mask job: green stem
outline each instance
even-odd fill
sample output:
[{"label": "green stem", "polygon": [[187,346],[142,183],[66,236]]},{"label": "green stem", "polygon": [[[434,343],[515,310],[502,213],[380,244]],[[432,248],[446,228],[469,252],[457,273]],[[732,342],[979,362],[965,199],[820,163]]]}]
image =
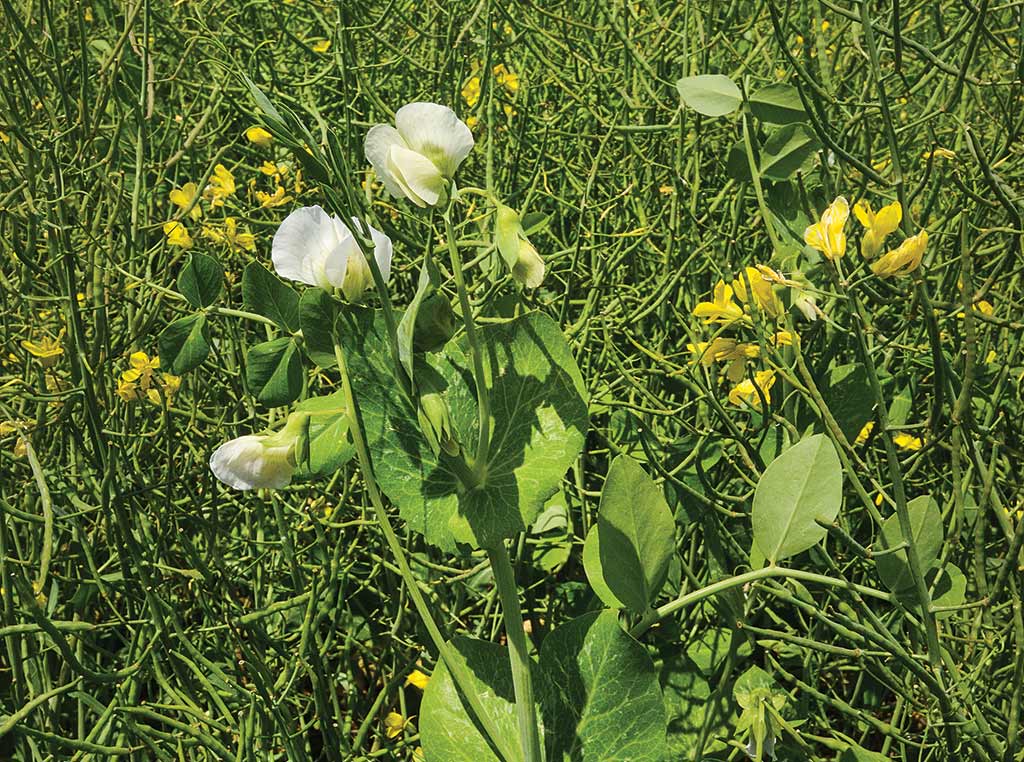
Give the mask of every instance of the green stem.
[{"label": "green stem", "polygon": [[473,470],[478,481],[483,479],[489,453],[490,439],[490,404],[487,380],[484,369],[482,347],[476,329],[471,305],[464,277],[462,260],[457,246],[455,230],[451,220],[451,212],[455,202],[454,194],[443,215],[448,249],[452,260],[452,268],[458,294],[463,321],[473,363],[479,418],[479,430],[477,446],[474,453]]},{"label": "green stem", "polygon": [[502,755],[508,759],[514,758],[503,745],[502,738],[492,720],[486,713],[467,669],[440,631],[432,616],[389,518],[373,474],[368,450],[362,429],[343,350],[335,343],[335,355],[341,375],[344,396],[349,413],[350,430],[367,491],[386,541],[398,567],[401,576],[416,609],[433,642],[453,679],[488,737]]},{"label": "green stem", "polygon": [[503,612],[504,624],[507,637],[515,697],[518,726],[524,762],[542,762],[539,732],[537,725],[531,675],[531,664],[526,637],[523,628],[523,618],[520,606],[514,572],[507,550],[503,542],[488,552]]}]

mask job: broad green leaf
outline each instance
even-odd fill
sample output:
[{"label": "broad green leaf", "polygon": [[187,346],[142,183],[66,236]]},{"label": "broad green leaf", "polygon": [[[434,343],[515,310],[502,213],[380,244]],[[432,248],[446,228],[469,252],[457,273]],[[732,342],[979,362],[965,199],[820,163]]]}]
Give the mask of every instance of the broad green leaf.
[{"label": "broad green leaf", "polygon": [[[926,577],[931,593],[932,605],[939,607],[960,606],[965,602],[967,581],[965,576],[959,568],[952,564],[948,564],[940,571],[934,568]],[[955,611],[936,612],[936,618],[946,618],[956,613]]]},{"label": "broad green leaf", "polygon": [[[484,709],[500,737],[495,740],[504,754],[497,753],[464,701],[443,661],[439,662],[425,690],[420,710],[419,726],[425,759],[453,762],[519,762],[523,759],[520,748],[513,684],[508,649],[497,644],[465,637],[458,637],[450,641],[456,656],[467,669]],[[544,678],[533,663],[532,670],[535,692],[542,687]]]},{"label": "broad green leaf", "polygon": [[[593,566],[594,557],[585,558],[585,568],[588,579],[603,578],[605,585],[614,595],[614,600],[603,602],[613,607],[618,600],[634,611],[646,610],[663,585],[669,562],[674,550],[674,520],[662,490],[640,466],[637,462],[627,455],[619,455],[611,464],[602,494],[597,521],[590,533],[598,533],[598,567]],[[594,587],[600,596],[600,587]]]},{"label": "broad green leaf", "polygon": [[828,532],[815,521],[832,522],[838,514],[842,497],[842,472],[838,456],[832,443],[826,436],[819,434],[804,440],[785,451],[768,466],[755,489],[752,510],[754,540],[766,559],[774,563],[808,549],[820,541]]},{"label": "broad green leaf", "polygon": [[745,657],[751,655],[751,648],[748,640],[744,637],[736,637],[737,633],[733,629],[722,627],[706,627],[701,629],[696,638],[689,641],[686,646],[686,653],[689,658],[701,671],[705,675],[709,677],[716,672],[732,646],[735,638],[738,655]]},{"label": "broad green leaf", "polygon": [[199,313],[175,320],[164,329],[159,338],[159,350],[162,366],[169,372],[176,375],[182,375],[199,366],[208,356],[210,349],[205,314]]},{"label": "broad green leaf", "polygon": [[213,304],[219,296],[222,287],[224,275],[222,266],[218,260],[211,256],[198,252],[193,252],[179,274],[177,288],[194,308],[204,308]]},{"label": "broad green leaf", "polygon": [[[608,585],[601,567],[600,535],[593,526],[585,538],[582,557],[583,565],[591,587],[598,598],[604,605],[614,609],[625,608],[625,604],[620,601]],[[597,570],[593,574],[591,570]]]},{"label": "broad green leaf", "polygon": [[881,753],[867,750],[857,745],[851,745],[843,751],[839,758],[839,762],[890,762],[890,757]]},{"label": "broad green leaf", "polygon": [[[712,691],[710,684],[700,669],[685,656],[673,654],[671,660],[666,663],[661,675],[661,682],[668,719],[668,748],[672,759],[689,760],[694,759],[699,748],[706,713],[710,706]],[[720,731],[719,735],[726,734]]]},{"label": "broad green leaf", "polygon": [[620,628],[617,613],[607,610],[587,614],[558,627],[546,637],[541,648],[540,667],[546,678],[540,694],[547,734],[548,762],[662,762],[666,748],[666,712],[656,669],[646,649]]},{"label": "broad green leaf", "polygon": [[760,169],[762,176],[774,180],[787,180],[794,176],[796,172],[807,165],[820,148],[820,142],[807,125],[799,123],[785,125],[769,135],[762,147]]},{"label": "broad green leaf", "polygon": [[250,347],[247,353],[247,362],[246,375],[250,390],[262,404],[272,407],[289,404],[301,394],[303,386],[303,368],[299,349],[295,340],[290,337],[282,337]]},{"label": "broad green leaf", "polygon": [[781,83],[777,83],[762,88],[752,94],[749,98],[750,110],[756,118],[764,122],[782,125],[806,121],[807,116],[797,88],[793,86]]},{"label": "broad green leaf", "polygon": [[326,476],[335,472],[353,457],[355,451],[349,435],[350,423],[342,391],[338,391],[326,396],[314,397],[302,401],[295,406],[295,411],[311,412],[309,432],[309,464],[300,464],[300,470],[303,474],[311,476]]},{"label": "broad green leaf", "polygon": [[[415,412],[394,380],[382,320],[374,320],[370,310],[345,310],[338,331],[350,359],[357,397],[368,434],[379,484],[411,527],[440,549],[455,550],[458,543],[484,548],[527,529],[553,494],[582,447],[587,424],[586,393],[578,367],[557,324],[542,314],[532,313],[506,323],[483,326],[479,331],[487,375],[491,380],[491,445],[483,482],[467,490],[459,479],[457,462],[443,453],[435,457],[420,433]],[[447,385],[445,391],[457,440],[467,449],[476,446],[478,419],[471,366],[463,336],[429,360]]]},{"label": "broad green leaf", "polygon": [[777,264],[784,270],[796,270],[803,264],[798,260],[805,247],[804,232],[811,222],[803,208],[798,189],[794,182],[775,182],[768,187],[765,194],[770,216],[782,244],[781,260]]},{"label": "broad green leaf", "polygon": [[334,348],[334,335],[333,330],[339,315],[341,304],[320,288],[308,288],[301,295],[298,306],[299,322],[303,336],[304,347],[311,360],[321,368],[333,368],[337,365]]},{"label": "broad green leaf", "polygon": [[677,89],[685,105],[704,115],[714,117],[726,115],[738,109],[742,102],[742,95],[738,87],[729,77],[719,74],[706,74],[682,78],[676,82]]},{"label": "broad green leaf", "polygon": [[864,366],[860,364],[847,364],[834,367],[829,374],[827,389],[822,392],[830,411],[842,430],[848,442],[853,443],[864,425],[873,419],[874,398]]},{"label": "broad green leaf", "polygon": [[744,672],[736,681],[733,687],[733,695],[738,704],[746,708],[749,704],[755,691],[762,689],[776,690],[778,686],[774,678],[758,666],[753,665]]},{"label": "broad green leaf", "polygon": [[258,262],[251,262],[244,270],[242,280],[242,296],[245,309],[268,318],[281,328],[290,332],[299,331],[299,295],[289,286]]},{"label": "broad green leaf", "polygon": [[[908,502],[907,509],[910,521],[912,542],[922,571],[927,571],[934,563],[941,549],[944,534],[940,510],[936,502],[928,495],[922,495]],[[906,548],[874,557],[879,576],[887,588],[898,593],[910,590],[914,585]],[[904,539],[898,515],[894,514],[884,521],[877,538],[878,550],[886,550],[898,546]]]},{"label": "broad green leaf", "polygon": [[562,567],[568,560],[572,546],[572,524],[564,494],[560,489],[547,503],[529,531],[528,541],[533,545],[531,557],[533,564],[547,572],[552,572]]},{"label": "broad green leaf", "polygon": [[888,413],[888,421],[890,428],[898,428],[906,424],[913,408],[913,394],[909,386],[905,386],[896,393],[891,402]]},{"label": "broad green leaf", "polygon": [[[745,142],[742,138],[730,146],[726,155],[726,173],[732,178],[740,182],[751,182],[752,178],[749,159],[746,148]],[[755,161],[755,167],[760,165],[760,148],[755,137],[751,134],[751,146],[753,150]]]}]

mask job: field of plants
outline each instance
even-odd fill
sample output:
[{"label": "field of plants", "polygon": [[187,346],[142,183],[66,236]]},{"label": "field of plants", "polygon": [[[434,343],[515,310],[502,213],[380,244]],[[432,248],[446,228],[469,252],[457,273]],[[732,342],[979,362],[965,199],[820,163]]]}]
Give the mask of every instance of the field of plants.
[{"label": "field of plants", "polygon": [[1024,3],[1019,0],[730,0],[446,0],[0,0],[0,718],[0,760],[555,762],[831,762],[1024,761],[1024,351]]}]

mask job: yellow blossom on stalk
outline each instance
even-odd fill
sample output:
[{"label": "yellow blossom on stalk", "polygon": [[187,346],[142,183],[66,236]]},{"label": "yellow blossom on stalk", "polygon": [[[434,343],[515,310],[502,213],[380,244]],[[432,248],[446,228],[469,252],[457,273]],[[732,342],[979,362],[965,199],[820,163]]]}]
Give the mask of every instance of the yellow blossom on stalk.
[{"label": "yellow blossom on stalk", "polygon": [[468,106],[473,107],[478,103],[481,93],[481,81],[479,76],[474,75],[466,82],[461,91],[461,95]]},{"label": "yellow blossom on stalk", "polygon": [[275,162],[265,160],[260,167],[260,172],[268,176],[279,178],[287,175],[288,171],[288,164],[276,164]]},{"label": "yellow blossom on stalk", "polygon": [[794,342],[794,338],[793,334],[786,330],[778,330],[769,340],[775,347],[786,346],[792,346]]},{"label": "yellow blossom on stalk", "polygon": [[133,402],[138,400],[139,394],[138,385],[132,381],[127,381],[122,377],[117,383],[115,390],[116,395],[126,402]]},{"label": "yellow blossom on stalk", "polygon": [[742,274],[733,281],[732,286],[738,300],[744,304],[749,302],[747,291],[747,281],[749,281],[754,300],[760,310],[772,318],[777,318],[783,311],[783,305],[773,290],[772,283],[766,279],[758,268],[748,267],[744,270],[746,277],[744,278]]},{"label": "yellow blossom on stalk", "polygon": [[284,205],[292,201],[293,197],[285,195],[285,189],[281,186],[277,186],[274,193],[272,194],[261,191],[256,192],[257,199],[260,203],[261,208],[272,208]]},{"label": "yellow blossom on stalk", "polygon": [[700,318],[704,318],[705,323],[723,323],[727,324],[744,318],[743,310],[732,301],[733,289],[722,280],[719,280],[714,289],[712,302],[699,302],[693,310],[693,315]]},{"label": "yellow blossom on stalk", "polygon": [[204,191],[204,197],[209,199],[212,205],[218,207],[223,206],[225,199],[235,193],[236,187],[234,176],[223,164],[217,164]]},{"label": "yellow blossom on stalk", "polygon": [[147,390],[146,394],[150,402],[156,405],[162,404],[161,397],[164,399],[169,407],[172,402],[173,398],[180,388],[181,382],[181,377],[166,373],[161,373],[159,385],[160,390],[152,386]]},{"label": "yellow blossom on stalk", "polygon": [[865,444],[872,432],[875,424],[874,421],[869,421],[863,425],[855,440],[855,444]]},{"label": "yellow blossom on stalk", "polygon": [[388,739],[393,740],[401,736],[408,721],[409,720],[397,712],[392,711],[387,714],[384,721],[385,732]]},{"label": "yellow blossom on stalk", "polygon": [[314,52],[322,54],[327,52],[331,46],[331,41],[328,39],[322,39],[312,43],[311,48]]},{"label": "yellow blossom on stalk", "polygon": [[990,350],[985,358],[984,363],[987,365],[993,364],[997,360],[998,356],[995,350]]},{"label": "yellow blossom on stalk", "polygon": [[520,81],[518,75],[507,68],[503,63],[500,63],[492,69],[498,83],[504,86],[510,94],[514,94],[520,89]]},{"label": "yellow blossom on stalk", "polygon": [[867,199],[860,199],[854,207],[854,214],[865,229],[861,244],[861,251],[866,258],[871,259],[875,257],[881,249],[886,237],[897,229],[902,219],[902,208],[899,200],[882,207],[875,215]]},{"label": "yellow blossom on stalk", "polygon": [[216,243],[222,243],[234,248],[252,252],[255,251],[255,235],[249,232],[239,232],[236,218],[225,217],[223,230],[208,226],[203,227],[203,235]]},{"label": "yellow blossom on stalk", "polygon": [[940,147],[938,147],[930,151],[923,152],[922,158],[926,159],[937,158],[941,158],[953,160],[957,159],[957,154],[952,150]]},{"label": "yellow blossom on stalk", "polygon": [[675,193],[674,187],[668,184],[659,186],[659,192],[663,195],[671,195]]},{"label": "yellow blossom on stalk", "polygon": [[46,368],[53,367],[58,361],[60,357],[64,352],[61,342],[65,334],[65,330],[63,328],[56,339],[45,337],[38,341],[24,340],[21,342],[21,346],[37,359],[42,367]]},{"label": "yellow blossom on stalk", "polygon": [[160,356],[149,357],[145,351],[138,351],[131,354],[129,358],[129,369],[122,374],[122,380],[131,383],[138,383],[144,390],[149,388],[154,374],[160,367]]},{"label": "yellow blossom on stalk", "polygon": [[[973,306],[974,310],[986,316],[992,316],[994,313],[994,308],[992,304],[986,300],[978,300]],[[965,312],[959,312],[956,316],[962,320],[965,316]]]},{"label": "yellow blossom on stalk", "polygon": [[913,436],[909,434],[901,432],[893,436],[893,442],[899,447],[903,449],[914,451],[920,450],[923,445],[923,441],[921,438]]},{"label": "yellow blossom on stalk", "polygon": [[845,255],[846,243],[844,227],[849,215],[849,205],[845,197],[839,195],[822,215],[819,222],[806,228],[804,236],[805,241],[808,245],[822,253],[827,258],[833,261]]},{"label": "yellow blossom on stalk", "polygon": [[261,126],[251,126],[244,132],[249,141],[260,148],[269,148],[274,140],[272,134]]},{"label": "yellow blossom on stalk", "polygon": [[479,122],[479,118],[475,116],[470,116],[465,120],[466,124],[471,130],[475,129]]},{"label": "yellow blossom on stalk", "polygon": [[888,252],[871,265],[872,272],[880,277],[907,276],[917,269],[920,265],[926,248],[928,237],[927,231],[922,230],[916,235],[908,238],[896,249]]},{"label": "yellow blossom on stalk", "polygon": [[746,359],[758,357],[760,352],[759,347],[755,344],[738,342],[734,339],[719,337],[714,339],[710,343],[704,342],[687,345],[688,350],[694,355],[694,359],[709,368],[715,362],[728,363],[727,376],[732,383],[737,383],[743,378]]},{"label": "yellow blossom on stalk", "polygon": [[503,104],[503,110],[507,119],[511,120],[512,117],[518,113],[510,104]]},{"label": "yellow blossom on stalk", "polygon": [[302,181],[302,172],[301,167],[295,170],[294,184],[293,188],[293,192],[297,195],[303,193],[304,185]]},{"label": "yellow blossom on stalk", "polygon": [[425,690],[429,682],[430,677],[418,669],[414,669],[407,677],[405,683],[407,685],[412,685],[421,690]]},{"label": "yellow blossom on stalk", "polygon": [[770,390],[775,382],[775,370],[765,370],[756,372],[754,379],[746,379],[739,383],[730,391],[728,399],[731,404],[740,405],[747,403],[757,410],[761,410],[761,396],[767,403],[771,402]]},{"label": "yellow blossom on stalk", "polygon": [[198,186],[193,182],[188,182],[179,188],[173,189],[169,194],[169,200],[183,211],[187,209],[191,208],[189,213],[193,220],[198,220],[202,218],[203,214],[201,206],[197,203],[193,204],[197,197],[198,193]]},{"label": "yellow blossom on stalk", "polygon": [[167,238],[168,245],[188,249],[192,247],[193,242],[188,230],[183,224],[177,221],[168,221],[163,224],[163,231]]}]

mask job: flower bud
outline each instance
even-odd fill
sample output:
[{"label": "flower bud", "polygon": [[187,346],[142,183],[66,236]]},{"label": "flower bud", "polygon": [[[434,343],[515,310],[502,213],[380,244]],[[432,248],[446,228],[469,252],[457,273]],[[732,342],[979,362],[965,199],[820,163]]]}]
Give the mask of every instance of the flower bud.
[{"label": "flower bud", "polygon": [[226,442],[216,449],[210,459],[210,467],[216,477],[225,484],[235,489],[244,490],[263,488],[281,488],[289,484],[296,468],[296,454],[300,453],[305,458],[309,448],[308,441],[309,417],[307,413],[293,413],[289,417],[285,427],[279,431],[270,434],[246,435]]},{"label": "flower bud", "polygon": [[528,288],[537,288],[543,281],[545,273],[545,263],[535,248],[528,240],[523,230],[521,219],[515,210],[499,203],[495,221],[495,242],[498,250],[514,278]]},{"label": "flower bud", "polygon": [[454,335],[456,328],[456,318],[448,298],[442,294],[436,293],[425,298],[419,308],[416,318],[413,343],[416,350],[421,352],[436,351],[445,345]]},{"label": "flower bud", "polygon": [[452,422],[450,409],[444,396],[445,382],[439,374],[427,365],[423,364],[417,367],[416,372],[418,399],[417,413],[422,432],[435,455],[439,455],[442,450],[453,457],[459,453],[460,446],[456,438]]}]

